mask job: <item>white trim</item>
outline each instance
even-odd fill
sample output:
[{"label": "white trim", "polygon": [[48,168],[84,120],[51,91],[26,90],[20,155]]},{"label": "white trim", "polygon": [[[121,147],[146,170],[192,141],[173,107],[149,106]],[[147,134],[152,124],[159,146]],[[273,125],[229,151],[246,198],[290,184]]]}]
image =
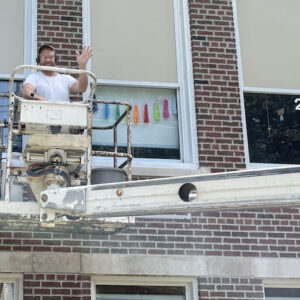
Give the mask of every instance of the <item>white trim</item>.
[{"label": "white trim", "polygon": [[[89,31],[90,25],[90,1],[88,0],[83,0],[82,3],[82,20],[83,40],[83,45],[89,45],[93,46],[91,44],[90,29]],[[83,94],[83,99],[88,99],[90,94],[90,84],[89,84],[87,89]],[[88,62],[86,69],[89,71],[91,71],[91,63],[92,57]],[[90,80],[90,76],[88,79]]]},{"label": "white trim", "polygon": [[[174,0],[174,17],[175,29],[176,43],[177,71],[178,81],[180,84],[180,88],[177,99],[178,111],[181,158],[184,163],[190,163],[199,165],[198,154],[198,149],[195,111],[194,88],[192,62],[192,56],[191,41],[189,19],[189,9],[187,0]],[[180,100],[184,98],[184,102]]]},{"label": "white trim", "polygon": [[[178,176],[183,175],[200,174],[207,173],[210,171],[206,168],[201,168],[198,164],[188,163],[184,163],[179,160],[157,159],[136,158],[132,161],[133,175],[137,175],[159,176],[159,177],[166,176]],[[113,159],[108,157],[93,157],[93,167],[108,166],[112,166],[113,162]],[[121,159],[117,161],[120,164],[123,160]],[[164,170],[164,174],[162,174],[162,170]]]},{"label": "white trim", "polygon": [[14,283],[15,287],[14,289],[15,295],[14,300],[22,300],[23,298],[23,276],[22,274],[6,273],[0,273],[0,282],[5,283]]},{"label": "white trim", "polygon": [[[82,21],[83,39],[83,44],[85,45],[89,45],[91,44],[90,27],[90,1],[88,0],[83,0],[82,3],[82,17],[83,23]],[[88,68],[86,69],[90,70],[91,68],[91,59],[88,63]]]},{"label": "white trim", "polygon": [[[36,53],[37,49],[37,0],[25,0],[25,9],[24,14],[25,12],[24,21],[24,64],[31,65],[35,64]],[[29,73],[29,70],[24,70],[25,74]]]},{"label": "white trim", "polygon": [[105,285],[123,285],[146,286],[181,286],[185,287],[185,294],[186,300],[198,300],[198,288],[197,279],[194,277],[174,277],[168,276],[170,277],[162,276],[111,276],[93,276],[91,279],[92,282],[91,287],[91,299],[96,300],[96,285],[104,284]]},{"label": "white trim", "polygon": [[178,89],[180,84],[176,83],[154,82],[140,81],[117,80],[111,80],[99,79],[98,78],[97,83],[103,85],[123,86],[145,87],[156,88],[169,88]]},{"label": "white trim", "polygon": [[244,93],[243,95],[244,89],[243,70],[242,65],[241,52],[239,35],[237,11],[236,0],[232,0],[233,13],[234,23],[234,27],[236,43],[237,56],[238,66],[238,75],[239,81],[240,99],[241,111],[242,125],[243,135],[244,151],[246,167],[247,168],[249,167],[250,161],[249,149],[247,132],[246,121],[246,117],[244,99]]},{"label": "white trim", "polygon": [[265,278],[267,279],[263,279],[263,286],[266,288],[299,288],[300,286],[300,279],[295,279],[277,278]]},{"label": "white trim", "polygon": [[[10,74],[4,73],[0,73],[0,80],[4,80],[8,81],[10,77]],[[24,74],[15,74],[14,78],[16,79],[14,80],[23,80],[24,78]],[[12,71],[13,73],[13,70]]]},{"label": "white trim", "polygon": [[293,95],[296,94],[300,95],[300,90],[286,89],[267,88],[255,87],[248,87],[244,86],[243,90],[245,91],[243,92],[256,93],[261,93],[278,94],[289,94]]}]

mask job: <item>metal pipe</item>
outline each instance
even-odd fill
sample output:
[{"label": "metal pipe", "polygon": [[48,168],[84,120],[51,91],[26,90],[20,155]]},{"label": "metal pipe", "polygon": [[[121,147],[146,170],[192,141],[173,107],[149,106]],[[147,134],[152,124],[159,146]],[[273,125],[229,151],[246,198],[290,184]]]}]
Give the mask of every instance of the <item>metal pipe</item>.
[{"label": "metal pipe", "polygon": [[128,180],[131,181],[132,179],[132,161],[131,144],[131,108],[133,107],[131,107],[127,109],[127,118],[128,122],[127,129],[127,146],[128,164],[127,170],[128,172]]},{"label": "metal pipe", "polygon": [[9,93],[0,93],[0,97],[7,98],[9,98]]},{"label": "metal pipe", "polygon": [[121,153],[105,151],[99,151],[93,150],[92,153],[92,155],[97,156],[101,156],[114,157],[116,155],[120,157],[127,158],[133,158],[127,153]]},{"label": "metal pipe", "polygon": [[[81,74],[85,74],[89,76],[93,79],[92,86],[90,90],[90,93],[89,98],[92,99],[92,97],[95,91],[97,83],[97,79],[95,75],[91,72],[84,70],[57,67],[43,66],[26,65],[22,65],[17,67],[16,67],[10,76],[10,82],[12,79],[12,83],[13,82],[15,74],[20,71],[26,69],[38,70],[43,71],[51,71],[61,73],[76,74],[80,75]],[[10,87],[9,91],[11,92],[12,90]]]},{"label": "metal pipe", "polygon": [[[117,127],[115,126],[113,131],[114,145],[114,152],[117,153],[118,153],[117,138]],[[117,156],[114,156],[114,166],[116,169],[117,165]]]}]

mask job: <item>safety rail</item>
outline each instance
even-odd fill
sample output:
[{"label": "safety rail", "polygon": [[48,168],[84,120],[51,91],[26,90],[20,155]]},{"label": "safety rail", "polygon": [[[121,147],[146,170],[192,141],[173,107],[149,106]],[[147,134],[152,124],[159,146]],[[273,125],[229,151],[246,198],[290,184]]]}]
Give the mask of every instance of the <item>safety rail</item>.
[{"label": "safety rail", "polygon": [[[15,129],[14,118],[15,101],[31,100],[20,97],[14,94],[13,89],[13,85],[15,78],[15,74],[21,70],[28,69],[39,71],[52,71],[60,73],[80,75],[81,74],[85,74],[93,80],[90,84],[89,97],[85,100],[76,103],[81,104],[88,105],[88,112],[86,133],[90,137],[90,141],[92,141],[92,130],[107,130],[111,129],[114,131],[113,152],[107,151],[93,151],[92,148],[91,142],[88,148],[86,159],[87,171],[87,184],[90,185],[91,183],[92,156],[109,156],[114,158],[114,167],[123,168],[127,165],[127,174],[128,180],[132,180],[131,176],[132,168],[131,163],[132,159],[131,150],[131,112],[132,108],[130,103],[118,101],[102,100],[93,99],[97,83],[97,79],[95,75],[89,71],[55,67],[38,66],[28,65],[23,65],[14,69],[14,70],[10,76],[9,85],[9,93],[1,93],[0,97],[5,97],[9,98],[9,111],[8,124],[3,123],[3,127],[8,127],[7,140],[7,146],[0,145],[0,152],[7,150],[6,159],[5,186],[5,196],[4,198],[5,202],[10,202],[10,187],[12,163],[12,143],[13,135],[17,134],[22,135],[22,133],[19,129]],[[126,105],[125,111],[115,123],[109,126],[103,127],[93,127],[92,123],[93,103],[106,104]],[[128,120],[127,125],[127,153],[118,152],[117,137],[117,127],[126,116]],[[127,159],[118,166],[117,161],[118,158],[125,158]],[[67,105],[69,103],[63,103]]]}]

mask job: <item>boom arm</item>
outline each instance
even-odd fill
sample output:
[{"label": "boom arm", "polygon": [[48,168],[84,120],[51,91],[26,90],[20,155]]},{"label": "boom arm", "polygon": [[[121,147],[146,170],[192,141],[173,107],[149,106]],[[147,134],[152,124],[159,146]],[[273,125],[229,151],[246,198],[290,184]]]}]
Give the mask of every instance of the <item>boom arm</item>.
[{"label": "boom arm", "polygon": [[43,222],[54,222],[56,213],[65,213],[71,215],[96,218],[101,217],[130,216],[200,211],[215,210],[238,209],[246,208],[253,209],[264,207],[285,206],[296,206],[300,204],[300,167],[285,167],[283,168],[243,171],[194,176],[179,177],[121,183],[93,185],[80,187],[46,190],[41,193],[41,217]]}]

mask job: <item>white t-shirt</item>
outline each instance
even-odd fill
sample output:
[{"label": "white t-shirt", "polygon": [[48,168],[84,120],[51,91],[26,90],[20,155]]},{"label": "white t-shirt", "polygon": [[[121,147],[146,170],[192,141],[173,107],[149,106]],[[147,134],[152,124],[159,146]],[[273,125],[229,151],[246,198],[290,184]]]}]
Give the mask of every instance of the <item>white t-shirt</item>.
[{"label": "white t-shirt", "polygon": [[58,74],[54,76],[48,76],[39,71],[40,72],[33,73],[28,76],[25,81],[24,84],[28,83],[34,86],[37,94],[49,100],[54,101],[70,101],[70,89],[72,85],[76,80],[75,78],[69,75],[62,74]]}]

